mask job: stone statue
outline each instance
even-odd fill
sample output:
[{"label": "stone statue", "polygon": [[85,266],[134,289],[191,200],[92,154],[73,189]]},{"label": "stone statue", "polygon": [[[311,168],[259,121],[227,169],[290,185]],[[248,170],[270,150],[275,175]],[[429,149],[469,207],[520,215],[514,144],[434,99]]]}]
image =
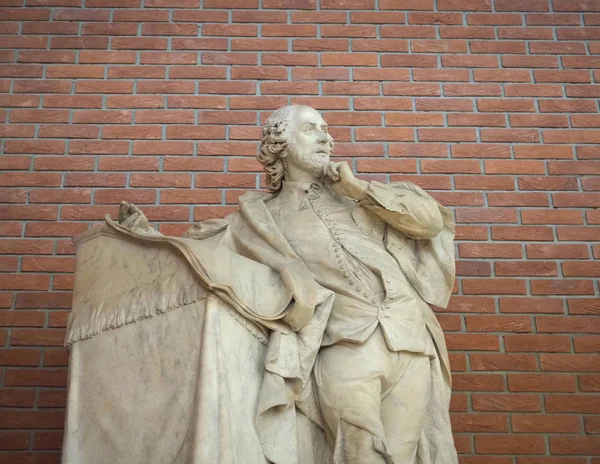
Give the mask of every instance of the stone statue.
[{"label": "stone statue", "polygon": [[[183,237],[222,246],[279,272],[282,284],[292,294],[292,302],[277,316],[267,317],[257,308],[250,308],[254,322],[263,323],[271,332],[270,348],[279,352],[268,359],[256,424],[266,457],[273,463],[293,462],[293,425],[295,411],[301,411],[324,429],[334,463],[345,464],[457,464],[448,411],[451,385],[449,361],[443,333],[430,305],[446,307],[454,284],[454,227],[451,212],[414,184],[405,181],[388,184],[357,179],[347,163],[330,161],[334,142],[321,115],[311,107],[293,105],[276,110],[263,125],[259,160],[264,166],[269,193],[251,191],[240,198],[240,210],[223,219],[205,221],[192,227]],[[137,206],[123,202],[118,223],[138,236],[160,237]],[[219,262],[201,262],[205,268],[219,266]]]}]

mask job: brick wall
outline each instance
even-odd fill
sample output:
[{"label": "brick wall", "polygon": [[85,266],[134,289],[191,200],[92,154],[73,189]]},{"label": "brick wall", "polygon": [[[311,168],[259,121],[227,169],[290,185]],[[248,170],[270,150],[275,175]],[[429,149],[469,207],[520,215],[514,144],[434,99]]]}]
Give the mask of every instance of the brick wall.
[{"label": "brick wall", "polygon": [[106,212],[116,215],[120,199],[136,202],[166,234],[181,234],[192,222],[233,212],[239,194],[262,185],[261,169],[255,159],[260,122],[274,109],[289,103],[305,103],[323,111],[337,141],[336,156],[349,160],[362,178],[389,181],[411,179],[454,210],[457,226],[458,275],[455,298],[438,316],[446,332],[454,370],[453,421],[462,464],[598,464],[600,452],[600,317],[599,261],[600,253],[600,115],[600,0],[275,0],[71,0],[2,0],[0,11],[0,203],[0,461],[4,463],[59,463],[64,413],[67,355],[62,347],[66,317],[70,306],[75,251],[70,238],[98,224]]}]

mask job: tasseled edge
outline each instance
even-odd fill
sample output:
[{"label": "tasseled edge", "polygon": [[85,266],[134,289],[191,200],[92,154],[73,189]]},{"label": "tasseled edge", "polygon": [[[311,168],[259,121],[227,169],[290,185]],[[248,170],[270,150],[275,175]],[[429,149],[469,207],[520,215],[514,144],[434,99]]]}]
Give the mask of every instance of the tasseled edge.
[{"label": "tasseled edge", "polygon": [[[145,301],[128,303],[126,307],[117,307],[109,314],[105,316],[92,316],[90,322],[79,325],[72,322],[73,313],[69,314],[69,328],[65,340],[65,348],[69,350],[73,343],[94,337],[106,331],[114,329],[160,314],[191,304],[208,297],[208,291],[198,285],[183,287],[179,292],[166,293],[151,301]],[[93,311],[97,314],[103,311]]]}]

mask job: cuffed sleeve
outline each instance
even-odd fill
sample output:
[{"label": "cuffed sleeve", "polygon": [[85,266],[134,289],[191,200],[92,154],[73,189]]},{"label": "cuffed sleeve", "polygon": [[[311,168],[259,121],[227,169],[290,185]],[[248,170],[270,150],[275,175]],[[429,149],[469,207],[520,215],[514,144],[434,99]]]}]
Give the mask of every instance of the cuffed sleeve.
[{"label": "cuffed sleeve", "polygon": [[431,239],[435,237],[446,227],[454,228],[449,210],[441,205],[427,193],[417,186],[409,182],[400,182],[389,184],[383,184],[375,181],[371,181],[367,190],[367,198],[359,202],[358,204],[375,214],[391,226],[411,238],[416,239]]}]

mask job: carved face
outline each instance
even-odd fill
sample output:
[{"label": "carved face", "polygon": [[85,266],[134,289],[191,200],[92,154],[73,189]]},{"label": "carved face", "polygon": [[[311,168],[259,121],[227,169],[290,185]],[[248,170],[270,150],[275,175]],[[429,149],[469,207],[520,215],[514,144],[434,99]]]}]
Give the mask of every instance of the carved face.
[{"label": "carved face", "polygon": [[305,106],[300,106],[295,112],[291,119],[290,126],[290,134],[287,144],[287,150],[286,163],[289,165],[295,165],[299,168],[312,174],[321,174],[323,166],[329,162],[332,149],[332,139],[327,132],[327,124],[316,110]]}]

